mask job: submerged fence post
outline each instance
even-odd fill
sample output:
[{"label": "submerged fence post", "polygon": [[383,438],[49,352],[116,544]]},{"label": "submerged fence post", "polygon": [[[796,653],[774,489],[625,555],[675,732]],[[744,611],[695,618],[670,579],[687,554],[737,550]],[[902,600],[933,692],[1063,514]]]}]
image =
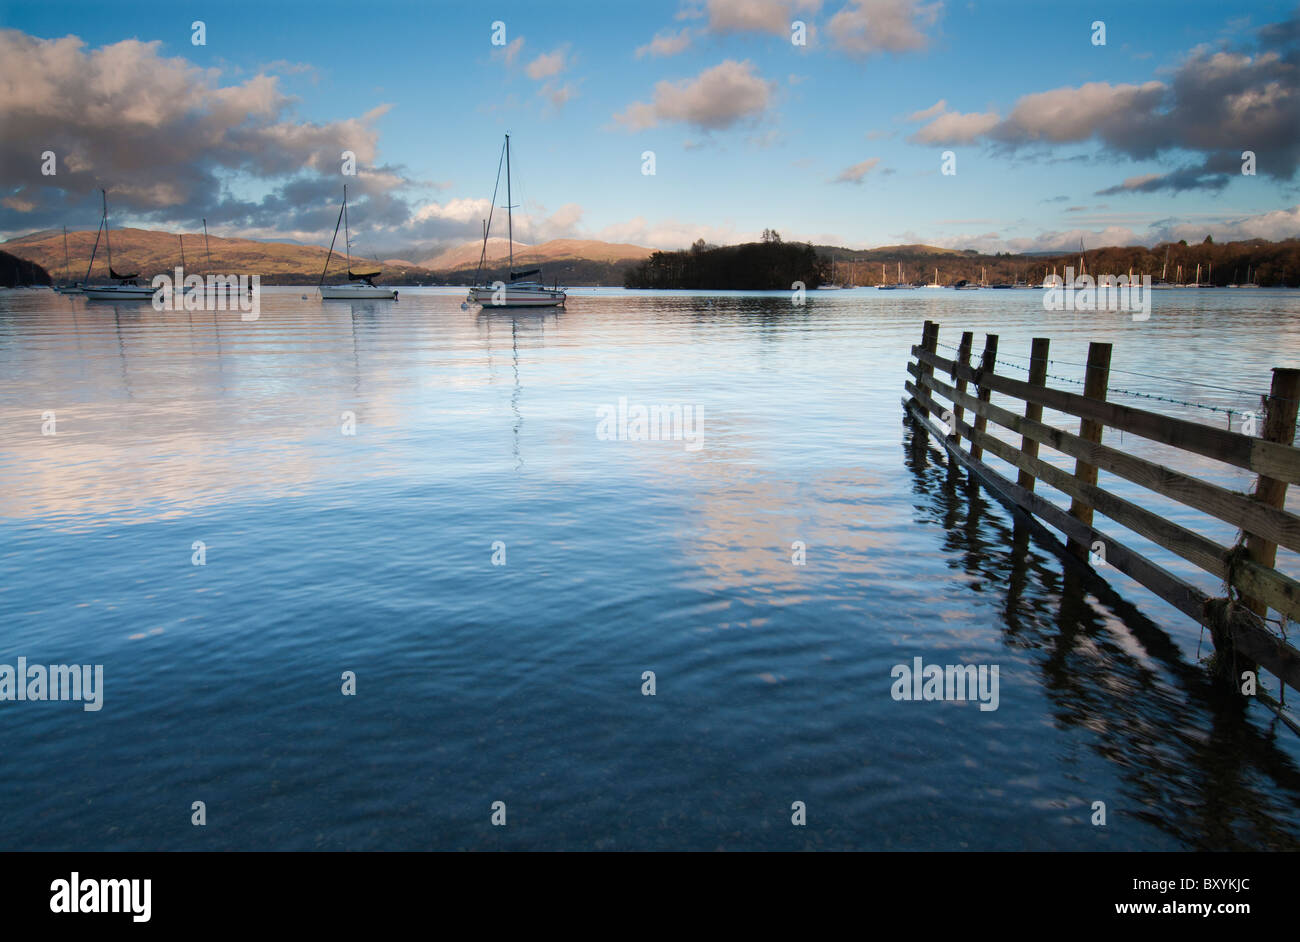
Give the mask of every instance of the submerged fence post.
[{"label": "submerged fence post", "polygon": [[[937,349],[939,326],[936,322],[925,320],[923,327],[923,332],[921,346],[924,351],[931,354],[935,354]],[[933,376],[934,369],[932,364],[918,358],[919,374],[917,387],[918,393],[924,394],[930,402],[934,402],[926,384],[926,379]],[[927,416],[931,414],[933,410],[923,404]]]},{"label": "submerged fence post", "polygon": [[[1274,368],[1270,393],[1264,400],[1264,419],[1261,437],[1265,440],[1290,446],[1294,443],[1300,395],[1300,369]],[[1252,499],[1267,506],[1280,509],[1284,507],[1288,483],[1262,475],[1258,476]],[[1272,569],[1276,564],[1277,544],[1247,531],[1245,541],[1247,555],[1250,560],[1265,568]],[[1245,599],[1247,606],[1259,616],[1266,617],[1268,606],[1262,600]]]},{"label": "submerged fence post", "polygon": [[[979,378],[986,374],[995,372],[998,343],[998,335],[987,334],[985,345],[979,369]],[[976,435],[972,440],[970,448],[970,458],[980,461],[983,451],[982,447],[976,443]],[[981,382],[979,384],[978,400],[986,403],[990,401],[991,395],[991,390]],[[973,425],[976,432],[984,432],[987,427],[987,417],[980,415],[976,415]]]},{"label": "submerged fence post", "polygon": [[[1036,386],[1045,386],[1050,344],[1049,338],[1034,338],[1032,342],[1031,357],[1027,382]],[[1026,436],[1022,436],[1021,452],[1032,458],[1037,458],[1039,451],[1039,442]],[[1029,421],[1040,422],[1043,414],[1043,405],[1026,401],[1025,416]],[[1036,479],[1030,472],[1022,469],[1018,474],[1017,485],[1030,491],[1034,491]]]},{"label": "submerged fence post", "polygon": [[[1089,347],[1084,392],[1086,398],[1103,401],[1107,398],[1112,345],[1108,343],[1092,342]],[[1100,443],[1104,427],[1102,423],[1082,418],[1078,437],[1092,443]],[[1075,498],[1071,500],[1070,514],[1087,526],[1092,526],[1094,516],[1093,507],[1085,501]],[[1081,483],[1095,485],[1098,480],[1098,468],[1077,458],[1074,477]],[[1087,559],[1090,547],[1071,539],[1069,543],[1069,550],[1079,559]]]},{"label": "submerged fence post", "polygon": [[[973,342],[973,331],[963,331],[958,351],[954,359],[955,366],[967,367]],[[954,402],[953,444],[958,445],[960,441],[960,434],[958,430],[964,415],[964,409],[962,405]],[[954,369],[950,377],[956,381],[956,390],[960,393],[965,393],[968,385],[965,378],[958,379],[956,375],[958,370]]]}]

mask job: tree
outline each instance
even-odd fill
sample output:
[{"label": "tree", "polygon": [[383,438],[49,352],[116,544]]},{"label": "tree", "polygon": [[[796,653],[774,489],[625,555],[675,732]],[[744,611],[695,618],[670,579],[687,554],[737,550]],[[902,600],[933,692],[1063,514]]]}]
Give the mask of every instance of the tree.
[{"label": "tree", "polygon": [[1202,244],[1212,245],[1213,243],[1212,235],[1207,234]]},{"label": "tree", "polygon": [[780,243],[781,239],[777,231],[769,228],[764,228],[762,235],[762,241],[765,243]]}]

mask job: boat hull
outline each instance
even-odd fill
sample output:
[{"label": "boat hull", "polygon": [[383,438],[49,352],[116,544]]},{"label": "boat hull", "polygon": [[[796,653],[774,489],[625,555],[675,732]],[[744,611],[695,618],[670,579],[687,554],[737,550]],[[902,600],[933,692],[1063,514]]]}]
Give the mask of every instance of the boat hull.
[{"label": "boat hull", "polygon": [[397,290],[367,285],[335,285],[320,287],[321,298],[327,300],[385,299],[395,300],[397,296]]},{"label": "boat hull", "polygon": [[82,288],[83,295],[89,300],[144,301],[151,300],[156,292],[153,288],[136,286],[98,286]]},{"label": "boat hull", "polygon": [[563,305],[567,299],[564,290],[535,287],[509,286],[504,289],[502,297],[498,297],[491,286],[472,287],[466,300],[488,308],[519,307],[546,307]]}]

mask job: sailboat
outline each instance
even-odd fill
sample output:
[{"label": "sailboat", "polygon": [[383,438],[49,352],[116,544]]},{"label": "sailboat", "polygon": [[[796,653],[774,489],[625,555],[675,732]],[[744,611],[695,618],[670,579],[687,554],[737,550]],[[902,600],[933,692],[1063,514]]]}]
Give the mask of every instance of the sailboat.
[{"label": "sailboat", "polygon": [[[330,300],[379,299],[397,300],[397,291],[389,288],[381,288],[374,284],[374,279],[380,275],[381,271],[365,272],[352,272],[351,267],[350,247],[351,243],[347,211],[347,188],[345,184],[340,212],[323,272],[318,286],[322,299]],[[344,228],[348,283],[339,285],[325,285],[324,280],[326,276],[340,225]]]},{"label": "sailboat", "polygon": [[[897,262],[897,280],[895,284],[891,285],[882,284],[877,287],[881,290],[913,290],[916,286],[912,284],[903,282],[901,274],[901,262]],[[882,278],[883,276],[883,264],[882,266]]]},{"label": "sailboat", "polygon": [[[107,212],[106,191],[101,189],[103,212],[100,225],[88,267],[82,293],[87,298],[93,300],[149,300],[155,293],[151,286],[138,284],[138,273],[120,274],[112,268],[110,230]],[[90,285],[89,280],[101,233],[104,237],[110,278],[117,281],[117,285]]]},{"label": "sailboat", "polygon": [[831,278],[829,282],[820,286],[820,290],[841,290],[843,286],[838,283],[836,276],[835,260],[832,258],[832,267]]},{"label": "sailboat", "polygon": [[943,287],[938,280],[938,270],[936,267],[934,276],[934,280],[932,283],[925,285],[926,288],[930,288],[934,289]]},{"label": "sailboat", "polygon": [[[486,261],[487,242],[490,230],[491,211],[484,227],[484,243],[474,284],[470,289],[466,299],[466,303],[476,303],[486,307],[530,307],[563,306],[566,300],[566,293],[556,285],[548,289],[542,282],[521,280],[540,273],[540,267],[516,272],[513,259],[513,212],[510,161],[510,136],[506,133],[503,154],[507,180],[508,267],[509,283],[498,289],[491,284],[479,284],[479,277]],[[500,180],[500,165],[492,202],[494,209],[497,190]]]},{"label": "sailboat", "polygon": [[71,276],[70,259],[68,250],[67,231],[66,226],[63,226],[63,238],[65,249],[65,284],[56,287],[55,290],[59,293],[67,295],[78,294],[83,294],[83,289],[81,285],[71,282]]}]

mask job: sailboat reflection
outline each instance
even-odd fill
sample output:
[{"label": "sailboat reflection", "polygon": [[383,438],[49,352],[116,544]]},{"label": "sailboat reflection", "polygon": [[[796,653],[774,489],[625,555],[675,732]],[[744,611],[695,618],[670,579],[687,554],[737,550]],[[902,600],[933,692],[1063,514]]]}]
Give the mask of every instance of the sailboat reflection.
[{"label": "sailboat reflection", "polygon": [[514,385],[511,397],[512,423],[512,451],[515,461],[515,471],[522,470],[524,465],[520,447],[520,433],[523,421],[520,405],[522,394],[519,348],[520,337],[535,334],[539,346],[547,320],[558,322],[559,310],[550,308],[540,309],[483,308],[476,316],[476,323],[482,330],[490,375],[495,367],[492,358],[492,327],[509,325],[511,340],[511,359]]}]

